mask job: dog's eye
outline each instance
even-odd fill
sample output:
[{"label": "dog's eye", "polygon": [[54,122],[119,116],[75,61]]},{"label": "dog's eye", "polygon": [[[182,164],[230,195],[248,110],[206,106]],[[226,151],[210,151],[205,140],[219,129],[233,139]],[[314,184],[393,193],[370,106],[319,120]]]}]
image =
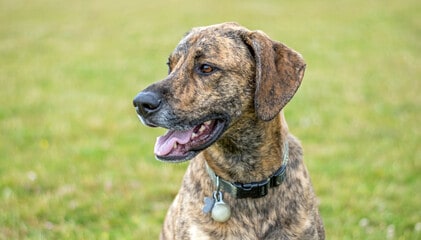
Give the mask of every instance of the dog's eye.
[{"label": "dog's eye", "polygon": [[207,64],[202,64],[199,68],[200,73],[205,74],[209,74],[213,72],[214,70],[215,69],[211,66]]}]

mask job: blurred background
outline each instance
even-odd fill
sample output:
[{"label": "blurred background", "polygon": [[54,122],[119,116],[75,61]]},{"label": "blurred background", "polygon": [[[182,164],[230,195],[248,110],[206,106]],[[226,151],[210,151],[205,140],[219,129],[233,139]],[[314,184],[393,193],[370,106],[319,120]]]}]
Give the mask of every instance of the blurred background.
[{"label": "blurred background", "polygon": [[145,127],[138,122],[131,100],[139,91],[151,83],[166,76],[166,59],[186,31],[193,27],[234,20],[250,29],[259,29],[301,53],[308,64],[302,87],[284,111],[291,131],[301,140],[305,150],[305,157],[319,201],[328,239],[421,239],[421,129],[420,125],[421,99],[420,94],[421,58],[421,4],[418,0],[292,1],[267,0],[197,1],[193,0],[117,1],[0,0],[0,239],[157,239],[167,209],[178,190],[186,164],[168,164],[155,161],[153,154],[154,139],[165,131]]}]

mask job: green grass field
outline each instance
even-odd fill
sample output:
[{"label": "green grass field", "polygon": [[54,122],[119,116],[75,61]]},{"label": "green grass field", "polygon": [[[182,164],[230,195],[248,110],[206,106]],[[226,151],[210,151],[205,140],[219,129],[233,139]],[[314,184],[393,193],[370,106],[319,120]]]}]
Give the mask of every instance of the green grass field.
[{"label": "green grass field", "polygon": [[155,161],[153,154],[154,139],[164,131],[145,127],[138,122],[131,102],[136,93],[152,82],[166,76],[166,58],[190,27],[235,20],[251,29],[259,29],[302,53],[308,65],[302,86],[285,110],[290,129],[303,142],[306,163],[310,171],[329,239],[421,239],[421,57],[421,4],[418,0],[292,1],[253,1],[249,0],[219,1],[110,1],[0,0],[0,239],[157,239],[167,208],[178,190],[186,164],[172,165]]}]

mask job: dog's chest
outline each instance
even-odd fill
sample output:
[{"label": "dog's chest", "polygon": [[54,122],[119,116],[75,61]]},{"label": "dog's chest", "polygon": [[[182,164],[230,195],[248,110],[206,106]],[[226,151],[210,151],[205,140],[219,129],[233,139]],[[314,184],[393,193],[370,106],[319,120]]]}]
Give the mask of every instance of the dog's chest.
[{"label": "dog's chest", "polygon": [[192,224],[189,229],[190,239],[210,240],[211,240],[211,237],[204,231],[200,229],[198,225]]}]

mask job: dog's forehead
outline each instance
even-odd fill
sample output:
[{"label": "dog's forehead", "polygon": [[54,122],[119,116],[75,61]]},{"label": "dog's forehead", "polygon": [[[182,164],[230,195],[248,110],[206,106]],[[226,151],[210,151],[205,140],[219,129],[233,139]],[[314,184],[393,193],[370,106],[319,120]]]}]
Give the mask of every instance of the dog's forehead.
[{"label": "dog's forehead", "polygon": [[220,48],[238,46],[238,44],[241,40],[241,33],[246,30],[238,25],[226,24],[221,24],[217,25],[213,25],[204,27],[198,27],[194,28],[185,35],[183,39],[181,39],[174,52],[174,54],[180,54],[187,53],[194,46],[197,50],[210,51],[215,50]]}]

